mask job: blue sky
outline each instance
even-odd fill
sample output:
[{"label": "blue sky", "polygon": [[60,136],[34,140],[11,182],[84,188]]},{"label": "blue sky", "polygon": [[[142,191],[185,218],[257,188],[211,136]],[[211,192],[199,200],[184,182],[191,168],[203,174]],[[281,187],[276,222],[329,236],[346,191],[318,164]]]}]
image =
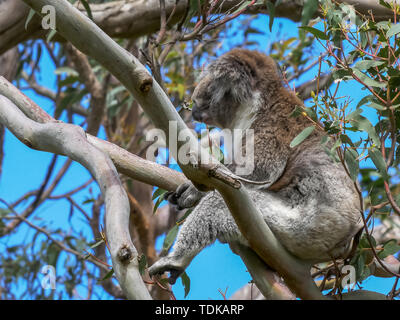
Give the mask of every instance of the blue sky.
[{"label": "blue sky", "polygon": [[[238,289],[251,280],[250,276],[239,256],[232,254],[228,245],[217,243],[202,251],[193,261],[186,271],[191,280],[191,291],[186,299],[223,299],[218,289],[224,292],[227,288],[227,298]],[[18,198],[26,192],[37,188],[38,181],[42,181],[52,158],[52,154],[36,151],[28,148],[7,131],[5,141],[5,154],[3,172],[0,181],[0,197],[10,202]],[[34,224],[48,226],[54,229],[60,227],[68,231],[69,224],[68,220],[69,206],[66,201],[46,201],[30,219]],[[281,38],[297,37],[297,25],[290,20],[276,19],[271,34],[268,27],[268,16],[261,15],[253,22],[253,26],[264,31],[263,35],[251,36],[259,43],[258,50],[265,51],[273,40],[277,31],[281,26]],[[90,176],[86,169],[74,162],[62,182],[56,189],[54,194],[58,194],[68,191],[88,180]],[[40,63],[41,71],[37,81],[50,88],[55,88],[55,68],[45,50]],[[28,243],[33,233],[26,225],[22,225],[16,234],[0,240],[0,255],[7,245],[22,243],[25,239]],[[387,293],[393,284],[393,279],[382,279],[370,278],[363,283],[365,289]],[[94,242],[89,229],[83,221],[83,217],[76,213],[72,218],[72,222],[78,232],[85,236],[89,242]],[[341,95],[350,95],[356,104],[364,94],[357,85],[350,83],[341,86]],[[52,113],[53,105],[48,99],[40,97],[30,90],[24,92],[44,109]],[[173,289],[177,299],[184,299],[184,289],[179,279]],[[75,198],[80,204],[91,195],[86,191],[79,193]],[[230,47],[236,44],[240,44],[240,37],[225,39],[226,45]],[[59,157],[54,173],[63,165],[65,158]],[[57,269],[57,275],[62,277],[66,269],[60,264]],[[85,297],[85,290],[83,286],[78,290],[81,295]],[[93,193],[98,193],[97,184],[92,184]],[[157,247],[161,247],[163,238],[157,240]],[[108,299],[108,294],[101,294],[98,298]],[[89,210],[91,205],[82,205],[85,209]],[[99,136],[104,136],[101,132]]]}]

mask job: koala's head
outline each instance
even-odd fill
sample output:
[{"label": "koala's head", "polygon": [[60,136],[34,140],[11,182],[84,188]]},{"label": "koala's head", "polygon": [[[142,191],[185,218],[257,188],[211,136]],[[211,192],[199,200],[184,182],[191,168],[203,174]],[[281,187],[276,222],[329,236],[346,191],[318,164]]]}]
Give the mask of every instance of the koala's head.
[{"label": "koala's head", "polygon": [[193,104],[192,113],[194,120],[224,128],[228,127],[235,118],[237,113],[243,111],[243,106],[250,108],[254,107],[253,106],[252,100],[255,93],[263,95],[264,92],[268,96],[268,91],[273,91],[281,85],[281,79],[278,73],[277,66],[273,59],[259,52],[242,49],[234,49],[212,62],[200,76],[200,80],[194,91],[192,98]]}]

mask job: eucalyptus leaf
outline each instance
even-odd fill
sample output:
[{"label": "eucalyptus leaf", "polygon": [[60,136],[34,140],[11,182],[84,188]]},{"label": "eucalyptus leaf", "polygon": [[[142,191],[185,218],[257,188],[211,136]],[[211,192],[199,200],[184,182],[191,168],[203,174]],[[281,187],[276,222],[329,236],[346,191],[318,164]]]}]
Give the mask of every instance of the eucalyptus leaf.
[{"label": "eucalyptus leaf", "polygon": [[301,26],[299,28],[309,32],[315,36],[317,38],[323,40],[327,40],[329,39],[327,35],[323,32],[315,28],[307,26]]},{"label": "eucalyptus leaf", "polygon": [[290,144],[290,147],[293,148],[301,143],[314,131],[315,127],[314,125],[306,128],[299,134],[294,138]]},{"label": "eucalyptus leaf", "polygon": [[165,252],[168,252],[175,240],[179,229],[179,225],[175,224],[173,228],[171,228],[165,238],[163,245],[163,249],[161,249]]},{"label": "eucalyptus leaf", "polygon": [[68,67],[62,67],[58,68],[53,72],[57,75],[66,74],[68,76],[79,76],[78,72],[72,68]]},{"label": "eucalyptus leaf", "polygon": [[357,109],[364,105],[368,102],[373,101],[371,100],[375,97],[372,95],[368,95],[364,97],[363,97],[358,103],[356,107],[356,109]]},{"label": "eucalyptus leaf", "polygon": [[273,21],[274,23],[275,11],[275,7],[273,3],[269,1],[267,1],[267,6],[269,18],[269,30],[272,31]]},{"label": "eucalyptus leaf", "polygon": [[304,3],[303,7],[302,14],[301,18],[302,26],[306,26],[309,22],[316,12],[318,8],[318,0],[306,0]]},{"label": "eucalyptus leaf", "polygon": [[366,106],[371,107],[380,111],[382,111],[386,109],[385,106],[383,106],[380,104],[376,102],[372,102]]},{"label": "eucalyptus leaf", "polygon": [[396,24],[391,27],[389,27],[391,28],[387,31],[386,36],[389,38],[399,33],[400,33],[400,23]]},{"label": "eucalyptus leaf", "polygon": [[385,161],[379,149],[373,147],[368,150],[368,153],[371,159],[375,165],[379,173],[380,173],[384,180],[388,181],[390,177],[389,176],[387,172],[387,169]]},{"label": "eucalyptus leaf", "polygon": [[86,0],[80,0],[85,9],[87,13],[89,18],[92,20],[93,20],[93,17],[92,12],[90,6]]},{"label": "eucalyptus leaf", "polygon": [[47,35],[46,38],[46,42],[48,43],[50,42],[57,32],[55,29],[51,29]]},{"label": "eucalyptus leaf", "polygon": [[358,156],[357,152],[351,149],[346,149],[345,156],[345,160],[350,176],[353,181],[357,181],[359,170],[359,162],[357,158]]},{"label": "eucalyptus leaf", "polygon": [[157,200],[153,208],[153,215],[156,212],[159,206],[162,202],[164,199],[164,197],[165,193],[161,195]]},{"label": "eucalyptus leaf", "polygon": [[357,69],[360,71],[364,70],[368,70],[369,68],[376,67],[380,66],[385,63],[384,61],[368,60],[364,60],[362,61],[358,61],[353,68]]},{"label": "eucalyptus leaf", "polygon": [[108,279],[112,277],[114,273],[114,270],[112,269],[101,279],[99,280],[102,281],[103,281]]},{"label": "eucalyptus leaf", "polygon": [[364,73],[356,69],[353,69],[353,71],[354,75],[362,81],[365,85],[374,87],[383,88],[387,86],[387,83],[385,82],[380,82],[373,79]]},{"label": "eucalyptus leaf", "polygon": [[380,256],[380,258],[385,258],[390,255],[393,255],[400,251],[400,246],[397,241],[398,240],[392,239],[385,243],[383,247],[384,249],[383,251],[385,256],[383,257]]},{"label": "eucalyptus leaf", "polygon": [[380,147],[381,143],[379,137],[376,132],[375,129],[369,120],[361,115],[359,114],[363,111],[360,109],[358,109],[352,113],[348,116],[348,120],[349,119],[351,124],[355,129],[363,131],[367,133],[369,137],[373,142],[376,146]]},{"label": "eucalyptus leaf", "polygon": [[142,275],[143,275],[147,265],[147,259],[145,255],[143,253],[142,255],[138,257],[138,261],[139,265],[138,264],[139,269],[139,273]]},{"label": "eucalyptus leaf", "polygon": [[184,286],[184,290],[185,294],[184,297],[185,299],[190,291],[190,283],[191,283],[190,279],[186,273],[187,272],[183,272],[180,277],[181,278],[182,284]]},{"label": "eucalyptus leaf", "polygon": [[29,23],[32,19],[36,12],[31,8],[28,14],[27,18],[25,22],[25,29],[26,31]]},{"label": "eucalyptus leaf", "polygon": [[158,197],[167,192],[167,191],[161,188],[157,188],[153,194],[152,199],[153,200],[154,200]]}]

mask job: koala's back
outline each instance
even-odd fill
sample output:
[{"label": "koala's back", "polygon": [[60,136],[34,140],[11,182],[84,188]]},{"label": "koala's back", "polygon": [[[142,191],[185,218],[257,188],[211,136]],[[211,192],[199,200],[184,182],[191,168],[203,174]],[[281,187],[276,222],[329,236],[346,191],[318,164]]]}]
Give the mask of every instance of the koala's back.
[{"label": "koala's back", "polygon": [[[362,227],[360,200],[353,181],[348,176],[342,164],[336,162],[327,154],[320,142],[326,133],[316,128],[311,135],[296,147],[291,148],[290,144],[295,137],[306,128],[313,125],[311,121],[303,116],[293,117],[292,113],[296,107],[302,105],[301,101],[291,92],[282,87],[278,99],[270,102],[264,98],[265,103],[259,110],[252,127],[255,131],[255,171],[251,177],[260,180],[270,180],[271,184],[264,190],[260,189],[253,191],[253,196],[266,221],[276,235],[288,250],[300,258],[313,260],[318,259],[324,260],[332,256],[343,256],[348,248],[351,239]],[[249,189],[258,189],[250,185]]]}]

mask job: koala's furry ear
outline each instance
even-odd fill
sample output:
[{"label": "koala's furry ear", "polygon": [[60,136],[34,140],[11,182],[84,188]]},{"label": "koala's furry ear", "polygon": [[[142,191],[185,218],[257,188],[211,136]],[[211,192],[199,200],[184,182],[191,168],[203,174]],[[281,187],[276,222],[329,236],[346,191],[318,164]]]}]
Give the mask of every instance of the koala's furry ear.
[{"label": "koala's furry ear", "polygon": [[213,88],[214,96],[216,100],[220,99],[228,93],[236,102],[243,102],[251,96],[252,88],[252,71],[245,61],[241,61],[235,56],[234,56],[228,54],[221,57],[208,66],[208,72],[213,80]]},{"label": "koala's furry ear", "polygon": [[230,55],[224,55],[217,60],[209,66],[209,71],[213,74],[214,79],[224,79],[228,81],[232,81],[234,82],[239,81],[245,79],[249,80],[251,76],[251,72],[249,67],[245,65],[245,63]]}]

